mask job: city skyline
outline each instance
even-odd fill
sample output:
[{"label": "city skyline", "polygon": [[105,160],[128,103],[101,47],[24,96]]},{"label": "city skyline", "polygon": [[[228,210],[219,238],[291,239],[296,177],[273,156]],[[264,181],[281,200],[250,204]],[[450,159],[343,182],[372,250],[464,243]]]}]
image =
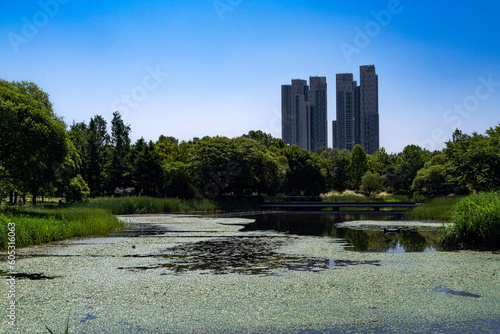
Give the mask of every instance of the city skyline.
[{"label": "city skyline", "polygon": [[[160,135],[172,136],[182,140],[215,135],[237,137],[251,129],[261,130],[278,138],[281,134],[281,103],[279,87],[291,79],[322,75],[332,79],[336,73],[355,73],[361,64],[376,64],[379,73],[380,145],[388,152],[401,152],[406,145],[415,144],[431,150],[441,149],[457,127],[466,133],[481,132],[500,124],[500,41],[497,33],[500,23],[496,18],[500,4],[495,2],[431,2],[402,0],[344,2],[312,1],[202,1],[174,2],[153,0],[146,3],[127,0],[117,2],[43,0],[32,2],[6,2],[0,15],[0,78],[10,81],[31,81],[50,94],[55,113],[68,123],[88,121],[98,113],[110,123],[114,111],[118,110],[132,129],[131,139],[157,140]],[[335,118],[331,104],[327,122],[329,128]],[[326,95],[335,96],[335,88],[331,80]],[[327,146],[332,147],[332,136],[329,130]]]}]

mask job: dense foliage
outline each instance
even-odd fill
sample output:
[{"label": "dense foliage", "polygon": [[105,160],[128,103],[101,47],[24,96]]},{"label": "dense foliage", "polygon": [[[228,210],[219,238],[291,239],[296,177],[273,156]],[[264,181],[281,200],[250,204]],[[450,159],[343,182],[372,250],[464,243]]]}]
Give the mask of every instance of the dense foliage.
[{"label": "dense foliage", "polygon": [[441,241],[445,246],[465,248],[500,248],[500,192],[492,192],[486,193],[482,192],[471,195],[463,199],[455,206],[452,218],[452,222],[443,232]]}]

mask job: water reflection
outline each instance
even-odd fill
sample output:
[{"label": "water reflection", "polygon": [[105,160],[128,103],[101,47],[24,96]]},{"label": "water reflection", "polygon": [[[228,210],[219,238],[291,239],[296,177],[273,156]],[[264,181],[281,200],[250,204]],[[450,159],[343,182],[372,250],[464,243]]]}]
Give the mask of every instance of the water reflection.
[{"label": "water reflection", "polygon": [[174,246],[165,250],[163,257],[166,262],[145,266],[123,267],[117,268],[135,272],[153,269],[166,269],[163,275],[174,275],[179,276],[193,272],[199,271],[203,274],[221,275],[226,274],[261,275],[284,276],[280,272],[285,269],[293,271],[318,272],[326,270],[340,269],[342,267],[357,265],[370,265],[379,266],[381,261],[355,261],[338,259],[334,260],[320,257],[309,257],[297,255],[289,255],[276,252],[275,249],[292,242],[296,238],[290,237],[260,237],[233,237],[209,239],[193,243],[187,243]]},{"label": "water reflection", "polygon": [[415,229],[408,230],[403,228],[400,233],[384,233],[382,223],[379,230],[367,229],[354,229],[347,227],[337,227],[338,223],[347,221],[370,220],[380,220],[381,222],[394,221],[401,216],[357,214],[335,215],[326,213],[278,213],[276,214],[266,214],[259,216],[252,216],[256,221],[243,229],[243,231],[272,230],[299,235],[307,235],[338,238],[345,239],[350,245],[348,250],[367,252],[391,252],[395,253],[408,252],[429,252],[441,250],[438,240],[437,234],[435,230]]}]

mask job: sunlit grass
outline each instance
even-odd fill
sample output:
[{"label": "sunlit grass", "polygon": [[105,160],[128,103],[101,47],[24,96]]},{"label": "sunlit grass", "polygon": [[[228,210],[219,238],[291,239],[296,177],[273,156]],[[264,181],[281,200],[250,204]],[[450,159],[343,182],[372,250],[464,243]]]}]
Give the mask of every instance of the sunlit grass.
[{"label": "sunlit grass", "polygon": [[404,217],[405,219],[414,220],[428,220],[447,221],[451,221],[452,215],[453,207],[460,201],[462,197],[446,197],[442,198],[435,198],[425,203],[424,205],[418,206],[407,212]]},{"label": "sunlit grass", "polygon": [[121,222],[107,210],[76,207],[71,207],[67,208],[39,208],[7,209],[0,212],[0,249],[5,250],[8,244],[8,231],[9,223],[15,223],[15,243],[16,247],[24,247],[32,245],[41,244],[78,237],[102,234],[122,227],[123,223]]},{"label": "sunlit grass", "polygon": [[96,198],[78,205],[88,208],[96,208],[109,210],[111,212],[116,215],[131,214],[158,213],[191,212],[200,211],[211,212],[217,210],[217,206],[214,202],[207,199],[194,199],[186,200],[174,198],[162,198],[140,197],[121,197],[117,198]]}]

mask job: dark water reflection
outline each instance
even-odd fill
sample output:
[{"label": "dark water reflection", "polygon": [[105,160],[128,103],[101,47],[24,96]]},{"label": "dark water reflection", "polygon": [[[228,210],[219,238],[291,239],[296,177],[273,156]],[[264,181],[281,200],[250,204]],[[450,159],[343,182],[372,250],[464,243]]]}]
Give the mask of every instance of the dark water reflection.
[{"label": "dark water reflection", "polygon": [[[291,234],[340,238],[344,239],[351,245],[347,248],[354,251],[371,252],[425,252],[440,251],[437,232],[430,229],[402,229],[400,233],[384,233],[383,228],[387,221],[393,221],[396,227],[401,216],[394,215],[372,214],[341,214],[319,213],[295,213],[282,213],[266,214],[250,217],[256,221],[246,227],[241,231],[272,230]],[[379,229],[354,229],[346,227],[338,227],[338,223],[360,220],[381,220],[381,225]]]}]

